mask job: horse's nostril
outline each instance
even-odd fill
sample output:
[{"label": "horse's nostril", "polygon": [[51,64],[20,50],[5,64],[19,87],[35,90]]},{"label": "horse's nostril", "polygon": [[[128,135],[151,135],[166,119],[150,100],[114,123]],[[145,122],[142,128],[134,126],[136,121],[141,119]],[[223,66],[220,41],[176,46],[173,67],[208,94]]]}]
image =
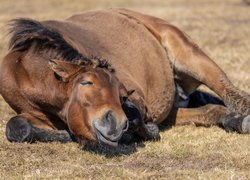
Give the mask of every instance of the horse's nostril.
[{"label": "horse's nostril", "polygon": [[113,114],[112,116],[112,110],[111,112],[110,110],[106,112],[104,116],[105,120],[106,119],[112,118]]},{"label": "horse's nostril", "polygon": [[115,118],[113,115],[112,111],[108,111],[104,116],[103,120],[106,127],[107,133],[107,135],[111,135],[115,133],[116,131],[116,126],[117,126]]}]

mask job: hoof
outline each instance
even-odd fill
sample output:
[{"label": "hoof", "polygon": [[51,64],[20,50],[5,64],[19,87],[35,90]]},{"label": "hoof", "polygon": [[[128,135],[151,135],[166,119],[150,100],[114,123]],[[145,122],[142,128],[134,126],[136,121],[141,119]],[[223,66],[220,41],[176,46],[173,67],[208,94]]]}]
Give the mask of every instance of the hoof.
[{"label": "hoof", "polygon": [[18,117],[14,117],[9,120],[6,126],[6,135],[7,139],[11,142],[23,142],[28,141],[28,138],[31,132],[31,125],[27,122]]},{"label": "hoof", "polygon": [[236,115],[238,114],[232,113],[226,116],[226,117],[222,119],[221,124],[222,128],[223,128],[228,132],[234,132],[243,133],[245,134],[250,133],[250,115],[246,116]]},{"label": "hoof", "polygon": [[147,140],[156,140],[154,141],[160,140],[160,135],[158,126],[154,123],[150,122],[146,124],[145,125],[148,132],[148,135]]},{"label": "hoof", "polygon": [[242,133],[250,133],[250,115],[249,115],[245,117],[242,122]]}]

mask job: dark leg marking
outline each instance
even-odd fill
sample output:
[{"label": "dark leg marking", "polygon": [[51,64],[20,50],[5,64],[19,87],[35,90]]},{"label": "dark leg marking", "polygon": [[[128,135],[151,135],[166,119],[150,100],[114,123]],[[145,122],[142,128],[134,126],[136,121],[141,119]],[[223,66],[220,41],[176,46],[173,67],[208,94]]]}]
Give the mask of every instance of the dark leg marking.
[{"label": "dark leg marking", "polygon": [[122,106],[125,113],[129,121],[129,128],[127,132],[123,135],[120,141],[120,143],[123,143],[128,144],[135,141],[146,140],[159,140],[160,138],[159,129],[157,125],[155,123],[151,122],[145,123],[142,118],[141,114],[139,110],[136,106],[135,104],[128,100],[125,101]]},{"label": "dark leg marking", "polygon": [[31,126],[27,121],[23,120],[19,117],[12,117],[8,122],[6,126],[6,135],[7,139],[11,142],[22,142],[29,141],[29,137],[31,133]]},{"label": "dark leg marking", "polygon": [[30,143],[38,141],[43,142],[49,142],[56,141],[64,143],[73,141],[73,139],[69,133],[65,130],[47,130],[38,128],[33,126],[28,122],[21,117],[17,116],[10,119],[6,126],[6,135],[7,139],[11,142],[28,142]]}]

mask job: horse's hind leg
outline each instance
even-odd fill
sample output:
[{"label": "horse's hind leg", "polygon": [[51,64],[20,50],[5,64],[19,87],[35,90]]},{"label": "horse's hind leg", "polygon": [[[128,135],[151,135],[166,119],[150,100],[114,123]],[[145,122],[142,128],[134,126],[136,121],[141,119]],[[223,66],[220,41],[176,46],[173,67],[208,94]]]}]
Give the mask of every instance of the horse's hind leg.
[{"label": "horse's hind leg", "polygon": [[[226,107],[218,105],[208,105],[197,108],[184,109],[179,107],[175,114],[176,125],[180,125],[189,123],[193,123],[197,125],[209,126],[212,125],[218,125],[222,127],[227,131],[236,131],[240,133],[250,133],[250,95],[240,90],[233,85],[222,70],[218,66],[215,62],[214,62],[193,43],[185,34],[175,27],[167,24],[163,23],[158,23],[158,33],[160,34],[161,42],[169,56],[170,61],[173,65],[175,76],[175,80],[186,92],[188,94],[192,93],[200,84],[204,84],[220,96],[226,106]],[[229,115],[228,112],[232,112]]]},{"label": "horse's hind leg", "polygon": [[250,115],[250,95],[240,90],[233,85],[227,77],[225,73],[204,53],[186,36],[178,29],[172,26],[163,25],[160,31],[162,35],[162,43],[166,50],[169,55],[170,59],[173,64],[176,80],[182,87],[187,93],[191,93],[198,85],[203,84],[208,87],[221,97],[226,106],[228,107],[231,112],[235,112],[242,115]]},{"label": "horse's hind leg", "polygon": [[216,125],[221,127],[227,131],[230,132],[234,131],[240,133],[250,133],[250,115],[246,116],[240,116],[233,113],[228,113],[228,110],[225,106],[209,104],[198,108],[174,108],[167,119],[164,123],[166,125],[181,125],[194,124],[198,126],[204,126],[208,127],[209,126]]},{"label": "horse's hind leg", "polygon": [[27,120],[25,116],[19,115],[16,116],[11,118],[8,122],[6,126],[6,135],[7,139],[11,142],[30,142],[30,143],[38,141],[43,142],[49,142],[53,141],[64,142],[69,142],[73,141],[69,133],[65,130],[51,130],[39,128],[34,126],[31,122]]}]

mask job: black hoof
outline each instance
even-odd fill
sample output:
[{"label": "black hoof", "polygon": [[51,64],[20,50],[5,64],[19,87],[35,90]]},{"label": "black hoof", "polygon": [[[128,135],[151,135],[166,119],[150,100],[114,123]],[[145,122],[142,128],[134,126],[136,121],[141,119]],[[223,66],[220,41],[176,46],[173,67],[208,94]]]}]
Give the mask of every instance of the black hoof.
[{"label": "black hoof", "polygon": [[222,118],[221,124],[222,128],[224,128],[227,132],[231,132],[246,133],[250,133],[250,115],[246,116],[237,115],[233,113],[231,114],[230,114],[223,119]]},{"label": "black hoof", "polygon": [[250,115],[249,115],[245,117],[242,122],[242,133],[245,133],[249,134],[250,132]]},{"label": "black hoof", "polygon": [[147,136],[147,140],[153,140],[155,141],[160,140],[160,135],[158,126],[154,123],[150,122],[149,121],[146,125],[145,123],[146,130],[147,128],[147,134],[148,132]]},{"label": "black hoof", "polygon": [[29,141],[29,139],[28,138],[31,132],[31,125],[27,122],[23,120],[19,117],[12,117],[8,122],[6,126],[6,135],[7,139],[11,142],[22,142]]}]

